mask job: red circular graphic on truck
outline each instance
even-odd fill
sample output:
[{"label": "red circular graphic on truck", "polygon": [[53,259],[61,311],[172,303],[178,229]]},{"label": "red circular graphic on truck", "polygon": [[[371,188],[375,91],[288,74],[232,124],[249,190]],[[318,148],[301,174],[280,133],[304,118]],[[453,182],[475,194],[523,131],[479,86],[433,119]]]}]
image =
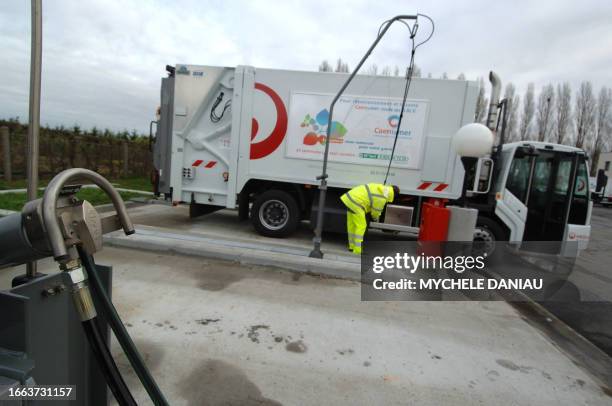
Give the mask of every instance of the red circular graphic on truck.
[{"label": "red circular graphic on truck", "polygon": [[[282,142],[286,134],[288,123],[288,118],[285,106],[279,95],[272,88],[260,83],[255,83],[255,89],[262,91],[272,99],[277,113],[277,120],[273,130],[266,138],[259,142],[251,143],[250,152],[250,159],[258,159],[263,158],[275,151]],[[251,140],[252,140],[256,137],[259,127],[258,121],[254,118],[252,119]]]}]

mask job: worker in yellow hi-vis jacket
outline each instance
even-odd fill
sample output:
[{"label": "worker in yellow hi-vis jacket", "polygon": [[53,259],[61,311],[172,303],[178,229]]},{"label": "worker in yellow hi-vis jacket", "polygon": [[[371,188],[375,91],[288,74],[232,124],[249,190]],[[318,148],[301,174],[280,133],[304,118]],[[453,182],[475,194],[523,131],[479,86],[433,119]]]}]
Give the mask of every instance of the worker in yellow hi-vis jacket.
[{"label": "worker in yellow hi-vis jacket", "polygon": [[373,220],[378,221],[386,204],[394,201],[395,198],[399,198],[399,190],[397,186],[393,186],[374,183],[370,183],[355,187],[341,196],[341,200],[347,208],[347,221],[348,247],[354,254],[361,254],[362,250],[362,244],[367,226],[366,214],[370,214]]}]

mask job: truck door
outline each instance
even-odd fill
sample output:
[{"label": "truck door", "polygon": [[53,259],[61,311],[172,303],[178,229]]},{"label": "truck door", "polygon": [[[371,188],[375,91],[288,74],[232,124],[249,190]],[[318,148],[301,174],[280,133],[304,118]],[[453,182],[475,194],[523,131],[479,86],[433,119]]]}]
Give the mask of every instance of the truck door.
[{"label": "truck door", "polygon": [[[537,154],[517,159],[529,159],[529,170],[528,179],[522,199],[527,209],[527,215],[523,241],[556,241],[563,242],[569,240],[584,239],[588,240],[590,229],[588,222],[590,207],[590,202],[588,194],[588,177],[584,155],[575,153],[550,150],[538,150]],[[562,245],[553,245],[560,250]]]},{"label": "truck door", "polygon": [[570,202],[566,214],[565,230],[563,240],[565,244],[563,248],[564,252],[570,254],[572,251],[586,249],[590,236],[591,227],[590,224],[592,205],[586,159],[582,154],[575,157],[576,163],[576,168],[574,172],[574,186],[568,196]]}]

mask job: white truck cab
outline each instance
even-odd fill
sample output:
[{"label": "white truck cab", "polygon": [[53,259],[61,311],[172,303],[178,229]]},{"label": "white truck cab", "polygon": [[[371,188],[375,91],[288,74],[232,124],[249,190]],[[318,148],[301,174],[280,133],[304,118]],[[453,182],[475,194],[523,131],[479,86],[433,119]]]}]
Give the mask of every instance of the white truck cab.
[{"label": "white truck cab", "polygon": [[[478,239],[489,241],[499,239],[514,242],[529,242],[533,241],[562,242],[557,247],[562,247],[567,241],[580,250],[586,248],[590,235],[590,222],[592,207],[590,196],[586,154],[583,150],[568,146],[543,142],[527,141],[504,144],[496,162],[497,169],[491,192],[494,196],[493,211],[488,213],[488,219],[497,222],[493,225],[490,221],[481,221],[476,231]],[[487,215],[486,210],[481,209],[483,215]]]}]

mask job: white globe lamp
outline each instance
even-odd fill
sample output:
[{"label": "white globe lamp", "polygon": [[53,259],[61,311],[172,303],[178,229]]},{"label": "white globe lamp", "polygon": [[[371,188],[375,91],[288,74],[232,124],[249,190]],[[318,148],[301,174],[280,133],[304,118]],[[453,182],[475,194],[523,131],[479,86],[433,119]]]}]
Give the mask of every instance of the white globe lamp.
[{"label": "white globe lamp", "polygon": [[460,128],[455,134],[452,140],[452,144],[454,149],[459,156],[469,158],[480,158],[490,153],[493,147],[494,137],[492,131],[484,125],[479,123],[470,123]]},{"label": "white globe lamp", "polygon": [[463,206],[467,208],[467,198],[468,182],[474,182],[473,178],[478,159],[490,153],[493,147],[494,137],[492,131],[484,125],[479,123],[470,123],[460,128],[453,137],[452,142],[453,148],[460,157],[465,171],[464,179],[460,201]]}]

